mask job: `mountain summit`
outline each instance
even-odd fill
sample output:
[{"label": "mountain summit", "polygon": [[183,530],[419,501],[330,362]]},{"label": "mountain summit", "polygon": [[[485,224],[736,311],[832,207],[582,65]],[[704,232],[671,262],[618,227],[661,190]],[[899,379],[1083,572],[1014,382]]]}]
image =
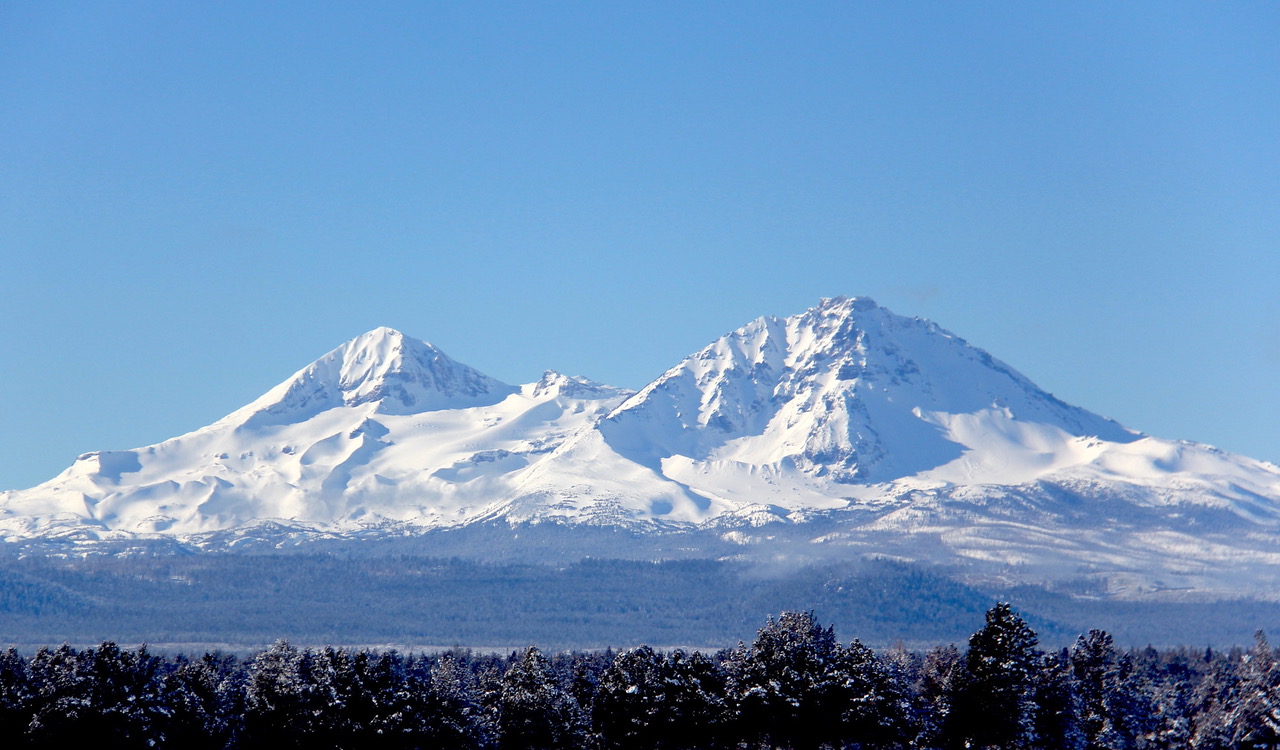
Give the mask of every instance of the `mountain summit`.
[{"label": "mountain summit", "polygon": [[[1090,446],[1125,446],[1143,437],[1114,422],[1058,400],[1000,361],[929,321],[899,316],[864,297],[836,297],[791,318],[762,317],[718,339],[676,365],[528,472],[500,516],[534,519],[578,514],[614,524],[641,521],[700,523],[738,517],[761,521],[806,518],[816,513],[870,506],[883,510],[906,493],[982,483],[997,485],[1030,482],[1091,460]],[[593,489],[564,500],[564,477],[575,477]]]},{"label": "mountain summit", "polygon": [[247,407],[252,413],[256,424],[281,423],[308,418],[325,410],[340,406],[354,407],[373,403],[377,411],[384,414],[407,414],[451,408],[463,408],[494,404],[518,390],[454,360],[430,343],[413,339],[391,328],[379,327],[349,341],[312,363]]},{"label": "mountain summit", "polygon": [[1154,596],[1166,591],[1273,594],[1280,558],[1280,468],[1206,446],[1145,436],[1046,393],[1006,364],[929,321],[899,316],[863,297],[835,297],[790,318],[759,317],[692,354],[636,393],[549,371],[536,383],[511,387],[453,360],[437,348],[387,328],[375,329],[336,348],[250,404],[209,427],[145,448],[87,454],[59,476],[28,490],[0,493],[0,535],[15,546],[167,539],[205,549],[252,539],[275,545],[321,539],[361,539],[448,533],[539,524],[567,530],[559,546],[534,548],[535,556],[616,555],[614,547],[596,548],[585,528],[617,529],[653,554],[759,555],[775,559],[881,556],[936,563],[976,576],[1000,576],[1006,580],[1088,580],[1119,596]]},{"label": "mountain summit", "polygon": [[[837,297],[790,319],[760,318],[714,342],[677,365],[620,407],[600,429],[630,452],[654,458],[679,454],[698,460],[726,460],[758,465],[792,464],[807,474],[849,484],[892,480],[937,466],[960,456],[966,444],[953,436],[948,415],[967,414],[1040,425],[1070,436],[1129,442],[1138,436],[1114,422],[1059,401],[998,360],[930,322],[897,316],[865,297]],[[675,432],[647,429],[644,425],[680,426]],[[624,433],[643,431],[639,444]]]}]

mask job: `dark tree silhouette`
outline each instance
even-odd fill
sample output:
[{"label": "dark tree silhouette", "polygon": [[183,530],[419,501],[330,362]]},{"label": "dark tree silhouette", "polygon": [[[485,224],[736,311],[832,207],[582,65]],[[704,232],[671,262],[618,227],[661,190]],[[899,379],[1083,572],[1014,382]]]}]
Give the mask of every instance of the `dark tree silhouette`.
[{"label": "dark tree silhouette", "polygon": [[770,619],[750,647],[740,646],[731,657],[727,666],[731,699],[735,703],[740,731],[749,741],[770,743],[778,747],[811,748],[838,741],[842,734],[845,712],[850,709],[843,664],[844,656],[831,628],[819,625],[811,612],[785,612],[776,620]]},{"label": "dark tree silhouette", "polygon": [[13,738],[24,736],[32,713],[34,698],[32,680],[26,659],[13,648],[8,648],[0,657],[0,737]]},{"label": "dark tree silhouette", "polygon": [[1231,741],[1234,746],[1242,748],[1280,748],[1280,667],[1263,631],[1259,630],[1255,635],[1255,644],[1245,655],[1240,674],[1239,699],[1233,710],[1228,715],[1231,726]]},{"label": "dark tree silhouette", "polygon": [[878,654],[857,640],[845,647],[809,613],[786,612],[766,623],[753,643],[711,656],[650,648],[544,656],[536,647],[504,657],[456,650],[424,657],[335,648],[302,651],[282,641],[243,662],[227,655],[165,658],[108,643],[79,651],[69,646],[41,649],[29,658],[13,648],[0,654],[0,736],[6,749],[79,747],[208,749],[359,748],[363,750],[535,748],[597,750],[612,748],[692,749],[973,750],[1245,750],[1272,749],[1280,738],[1280,663],[1263,635],[1247,650],[1119,650],[1102,630],[1081,635],[1074,647],[1045,656],[1036,650],[1036,636],[1007,604],[993,608],[963,654],[952,646],[920,654],[897,648]]},{"label": "dark tree silhouette", "polygon": [[578,746],[582,732],[581,721],[576,704],[568,693],[560,687],[548,661],[536,647],[529,647],[502,677],[499,689],[496,720],[499,748],[514,750],[561,750]]},{"label": "dark tree silhouette", "polygon": [[969,748],[997,748],[1008,750],[1033,747],[1035,739],[1035,680],[1039,659],[1036,635],[1007,603],[1000,603],[987,612],[985,626],[971,637],[964,663],[965,669],[952,702],[950,741]]}]

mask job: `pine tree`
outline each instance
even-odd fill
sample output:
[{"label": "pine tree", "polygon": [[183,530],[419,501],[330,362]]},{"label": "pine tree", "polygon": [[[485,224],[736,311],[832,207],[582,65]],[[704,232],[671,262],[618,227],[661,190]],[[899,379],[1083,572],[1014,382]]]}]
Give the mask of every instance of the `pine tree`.
[{"label": "pine tree", "polygon": [[584,730],[585,741],[592,747],[600,747],[603,740],[594,729],[595,703],[599,681],[605,670],[613,663],[614,654],[611,648],[603,652],[574,653],[570,658],[569,671],[570,677],[567,689],[579,709],[588,728]]},{"label": "pine tree", "polygon": [[303,697],[304,709],[309,718],[307,741],[313,746],[341,748],[365,746],[378,738],[371,727],[376,709],[371,704],[369,691],[351,653],[344,649],[327,647],[319,651],[308,650],[303,653],[300,671],[303,683]]},{"label": "pine tree", "polygon": [[[367,694],[366,698],[374,715],[369,720],[368,731],[358,748],[413,748],[431,746],[431,739],[437,730],[437,712],[430,674],[431,668],[424,659],[406,660],[393,652],[385,652],[358,662]],[[440,747],[449,747],[448,743],[440,741]]]},{"label": "pine tree", "polygon": [[1119,733],[1110,709],[1112,695],[1117,688],[1118,676],[1116,656],[1111,635],[1105,631],[1091,630],[1086,635],[1079,636],[1071,651],[1070,656],[1080,704],[1079,724],[1084,737],[1086,750],[1121,750],[1125,745]]},{"label": "pine tree", "polygon": [[965,660],[965,669],[953,702],[952,724],[953,741],[958,740],[966,747],[1011,750],[1034,747],[1035,679],[1039,658],[1036,635],[1008,604],[1000,603],[987,612],[985,626],[971,637]]},{"label": "pine tree", "polygon": [[244,690],[244,735],[241,743],[243,747],[276,750],[283,748],[305,746],[305,738],[312,730],[312,718],[308,710],[307,686],[302,675],[303,655],[286,641],[281,640],[257,655],[249,662]]},{"label": "pine tree", "polygon": [[33,715],[27,729],[32,747],[60,748],[90,743],[93,739],[93,732],[88,717],[91,707],[89,676],[91,669],[87,658],[65,643],[56,649],[40,648],[29,662],[33,695]]},{"label": "pine tree", "polygon": [[459,750],[483,746],[485,739],[479,719],[480,708],[468,687],[466,671],[456,654],[446,653],[441,655],[431,669],[426,687],[425,736],[430,746],[442,750]]},{"label": "pine tree", "polygon": [[27,661],[15,648],[9,648],[0,655],[0,737],[8,738],[16,744],[17,738],[24,735],[34,708],[33,703],[34,695],[31,676]]},{"label": "pine tree", "polygon": [[1204,656],[1201,675],[1192,697],[1192,726],[1189,746],[1195,750],[1236,750],[1232,743],[1234,706],[1239,703],[1240,678],[1235,663],[1207,649]]},{"label": "pine tree", "polygon": [[726,677],[723,670],[709,658],[697,651],[689,655],[678,649],[668,656],[669,676],[668,698],[672,704],[673,714],[670,727],[671,737],[675,739],[673,746],[711,750],[728,746],[729,713],[726,698]]},{"label": "pine tree", "polygon": [[1070,655],[1066,648],[1057,653],[1043,657],[1036,679],[1035,693],[1036,697],[1035,722],[1037,739],[1036,746],[1042,750],[1084,750],[1085,739],[1079,725],[1079,703],[1074,686],[1074,677]]},{"label": "pine tree", "polygon": [[86,660],[91,666],[88,682],[89,692],[87,717],[93,732],[102,744],[119,747],[149,747],[154,735],[154,726],[159,710],[160,699],[159,660],[150,654],[144,645],[135,651],[122,650],[113,642],[105,642],[97,649],[91,649],[86,652]]},{"label": "pine tree", "polygon": [[518,658],[513,666],[502,676],[496,705],[498,744],[504,750],[565,750],[577,746],[580,735],[582,719],[570,695],[560,687],[546,657],[535,647],[530,647]]},{"label": "pine tree", "polygon": [[958,718],[954,713],[953,701],[959,694],[964,668],[963,657],[954,645],[932,649],[926,653],[921,663],[919,683],[916,689],[921,710],[917,745],[926,748],[940,747],[955,744],[950,738],[959,736]]},{"label": "pine tree", "polygon": [[1117,666],[1117,677],[1114,688],[1107,699],[1107,707],[1114,729],[1115,742],[1112,746],[1120,750],[1142,747],[1153,735],[1158,724],[1153,697],[1153,687],[1146,670],[1139,667],[1131,653],[1120,654]]},{"label": "pine tree", "polygon": [[842,739],[863,748],[889,748],[905,746],[918,731],[910,722],[910,706],[906,686],[894,680],[885,666],[868,647],[856,640],[840,653],[839,672],[844,679],[839,691],[843,706],[841,715]]},{"label": "pine tree", "polygon": [[240,686],[235,677],[239,669],[233,656],[206,653],[203,657],[193,662],[182,658],[161,678],[161,701],[164,710],[156,725],[157,747],[210,750],[227,747],[237,733],[242,710]]},{"label": "pine tree", "polygon": [[1280,745],[1280,666],[1264,632],[1260,630],[1255,635],[1255,645],[1244,655],[1239,690],[1239,699],[1230,716],[1232,744],[1241,748],[1263,747],[1270,748]]},{"label": "pine tree", "polygon": [[603,746],[607,748],[665,747],[673,718],[668,694],[669,670],[665,659],[647,645],[620,652],[601,676],[594,700],[594,729],[601,737]]},{"label": "pine tree", "polygon": [[1147,657],[1151,662],[1149,669],[1154,678],[1151,693],[1152,711],[1156,719],[1151,732],[1150,747],[1161,749],[1187,748],[1191,746],[1192,718],[1192,697],[1196,675],[1183,653],[1153,654]]},{"label": "pine tree", "polygon": [[836,741],[842,734],[842,721],[846,708],[845,676],[841,672],[842,654],[832,629],[819,626],[811,612],[783,612],[776,621],[770,619],[761,630],[750,648],[740,647],[727,664],[730,693],[734,701],[740,730],[749,741],[769,742],[781,747],[809,748]]}]

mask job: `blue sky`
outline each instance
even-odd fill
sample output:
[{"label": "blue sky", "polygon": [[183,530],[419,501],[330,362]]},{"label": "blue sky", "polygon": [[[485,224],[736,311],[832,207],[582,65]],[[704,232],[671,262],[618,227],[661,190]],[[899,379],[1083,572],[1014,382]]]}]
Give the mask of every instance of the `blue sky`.
[{"label": "blue sky", "polygon": [[217,420],[343,341],[379,325],[395,326],[506,382],[530,382],[547,367],[637,388],[711,339],[760,315],[798,313],[824,296],[865,294],[900,313],[930,318],[1009,363],[1060,397],[1160,437],[1191,439],[1277,461],[1280,457],[1280,8],[1270,3],[146,3],[0,3],[0,431],[0,488],[26,487],[53,476],[83,451],[147,445]]}]

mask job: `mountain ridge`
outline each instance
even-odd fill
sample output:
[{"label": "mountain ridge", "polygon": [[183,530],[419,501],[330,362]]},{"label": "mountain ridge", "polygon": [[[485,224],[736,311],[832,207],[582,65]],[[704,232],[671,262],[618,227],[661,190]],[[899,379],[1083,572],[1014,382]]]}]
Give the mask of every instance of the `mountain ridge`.
[{"label": "mountain ridge", "polygon": [[[510,386],[449,358],[441,349],[384,327],[346,341],[250,403],[211,425],[142,449],[86,453],[64,472],[37,487],[0,493],[0,539],[17,546],[172,540],[186,545],[294,544],[317,540],[412,535],[489,523],[616,526],[654,537],[678,531],[723,554],[821,558],[880,555],[956,567],[978,577],[1013,567],[1026,580],[1099,579],[1124,596],[1183,588],[1242,593],[1265,589],[1280,570],[1280,468],[1202,445],[1149,437],[1048,394],[1008,365],[930,321],[896,315],[866,297],[832,297],[795,316],[759,318],[716,339],[635,392],[548,370],[537,382]],[[1213,567],[1240,562],[1250,571],[1235,581]],[[608,549],[574,548],[566,536],[565,555],[609,555]]]}]

